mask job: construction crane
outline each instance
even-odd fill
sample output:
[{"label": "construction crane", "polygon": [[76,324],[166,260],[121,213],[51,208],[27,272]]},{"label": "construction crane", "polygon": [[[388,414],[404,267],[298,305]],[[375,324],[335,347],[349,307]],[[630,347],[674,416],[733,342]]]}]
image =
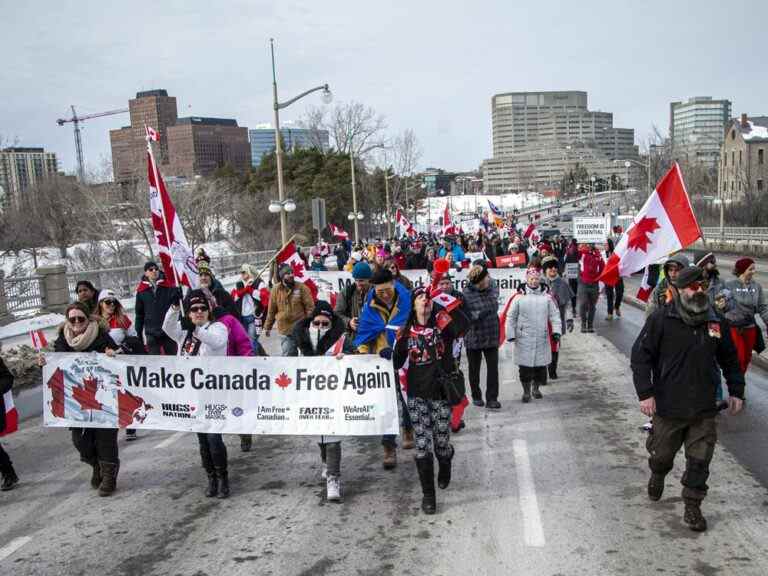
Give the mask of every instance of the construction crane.
[{"label": "construction crane", "polygon": [[113,115],[121,114],[129,112],[129,108],[113,110],[97,113],[78,116],[73,105],[71,107],[73,117],[65,119],[61,118],[56,121],[59,126],[63,126],[65,123],[72,122],[74,126],[74,136],[77,162],[78,178],[80,182],[85,182],[85,171],[79,122],[91,119]]}]

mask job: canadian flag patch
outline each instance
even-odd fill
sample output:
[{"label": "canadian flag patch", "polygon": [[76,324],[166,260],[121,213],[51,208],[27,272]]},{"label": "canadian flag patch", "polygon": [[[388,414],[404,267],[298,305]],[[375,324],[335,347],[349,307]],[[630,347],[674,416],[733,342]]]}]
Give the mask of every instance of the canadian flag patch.
[{"label": "canadian flag patch", "polygon": [[716,322],[710,322],[708,325],[709,336],[715,338],[721,338],[721,333],[720,324]]}]

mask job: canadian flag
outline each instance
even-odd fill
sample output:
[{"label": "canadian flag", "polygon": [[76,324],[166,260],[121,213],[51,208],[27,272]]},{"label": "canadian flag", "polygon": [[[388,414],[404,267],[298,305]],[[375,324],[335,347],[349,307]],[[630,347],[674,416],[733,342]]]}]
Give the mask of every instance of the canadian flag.
[{"label": "canadian flag", "polygon": [[32,330],[29,332],[32,342],[32,346],[36,351],[40,351],[43,347],[44,349],[48,344],[47,340],[43,331],[38,329],[39,330]]},{"label": "canadian flag", "polygon": [[416,237],[417,233],[415,229],[409,221],[401,211],[399,208],[396,212],[396,221],[398,226],[410,237]]},{"label": "canadian flag", "polygon": [[0,437],[5,436],[17,431],[19,419],[17,410],[14,405],[12,392],[10,390],[3,395],[3,400],[5,408],[5,428],[0,433]]},{"label": "canadian flag", "polygon": [[444,210],[443,220],[442,235],[456,235],[457,231],[456,227],[453,225],[450,212],[449,206],[447,203]]},{"label": "canadian flag", "polygon": [[159,141],[159,136],[160,138],[159,132],[148,126],[145,126],[146,138],[149,141],[155,141],[155,142]]},{"label": "canadian flag", "polygon": [[636,296],[640,301],[647,302],[657,283],[658,279],[658,271],[652,273],[649,266],[646,266],[642,280]]},{"label": "canadian flag", "polygon": [[692,209],[679,166],[676,162],[657,185],[656,189],[650,196],[628,229],[622,236],[608,261],[599,281],[611,286],[616,284],[620,276],[627,276],[659,260],[665,256],[685,248],[700,238],[702,234]]},{"label": "canadian flag", "polygon": [[343,333],[338,340],[326,351],[325,355],[330,356],[336,356],[342,353],[344,346],[346,337]]},{"label": "canadian flag", "polygon": [[313,299],[317,300],[318,288],[316,283],[308,276],[304,262],[296,249],[295,242],[291,241],[278,253],[276,260],[278,267],[283,264],[287,264],[291,266],[295,280],[304,284],[308,287],[312,294]]},{"label": "canadian flag", "polygon": [[198,286],[198,273],[194,255],[187,241],[180,221],[155,161],[150,143],[148,139],[147,148],[147,158],[149,194],[151,217],[155,238],[159,248],[160,257],[166,278],[166,285],[173,286],[180,284],[193,288]]},{"label": "canadian flag", "polygon": [[436,303],[442,307],[446,312],[450,312],[460,305],[460,300],[444,292],[440,292],[432,295],[432,301]]},{"label": "canadian flag", "polygon": [[349,238],[349,234],[341,228],[334,225],[330,223],[330,227],[332,235],[337,238],[343,239],[345,240]]},{"label": "canadian flag", "polygon": [[540,235],[534,223],[530,223],[524,233],[524,238],[528,240],[530,244],[535,245],[540,241]]}]

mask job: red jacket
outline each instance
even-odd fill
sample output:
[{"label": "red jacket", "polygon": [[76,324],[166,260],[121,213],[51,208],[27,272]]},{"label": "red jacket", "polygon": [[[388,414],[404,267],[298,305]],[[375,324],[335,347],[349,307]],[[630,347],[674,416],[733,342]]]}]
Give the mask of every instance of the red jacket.
[{"label": "red jacket", "polygon": [[583,251],[581,255],[581,269],[580,278],[583,283],[590,284],[596,284],[605,266],[605,263],[599,251],[595,249]]}]

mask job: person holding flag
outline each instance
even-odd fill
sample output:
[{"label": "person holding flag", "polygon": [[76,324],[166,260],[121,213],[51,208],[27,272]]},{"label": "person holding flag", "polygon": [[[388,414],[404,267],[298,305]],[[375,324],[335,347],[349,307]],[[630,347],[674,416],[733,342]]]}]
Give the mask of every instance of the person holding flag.
[{"label": "person holding flag", "polygon": [[[12,390],[14,379],[13,375],[7,367],[2,358],[0,356],[0,437],[15,431],[16,423],[12,423],[8,413],[9,406],[6,406],[6,398],[12,394]],[[0,444],[0,490],[7,491],[13,489],[19,480],[10,457]]]},{"label": "person holding flag", "polygon": [[181,288],[170,286],[162,273],[157,263],[149,260],[144,266],[144,273],[136,289],[134,312],[135,318],[135,328],[138,338],[145,344],[149,354],[160,355],[176,355],[177,351],[176,343],[163,332],[162,323],[166,313],[170,307],[181,299]]}]

